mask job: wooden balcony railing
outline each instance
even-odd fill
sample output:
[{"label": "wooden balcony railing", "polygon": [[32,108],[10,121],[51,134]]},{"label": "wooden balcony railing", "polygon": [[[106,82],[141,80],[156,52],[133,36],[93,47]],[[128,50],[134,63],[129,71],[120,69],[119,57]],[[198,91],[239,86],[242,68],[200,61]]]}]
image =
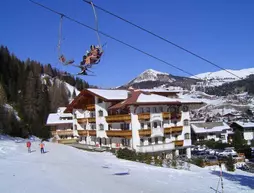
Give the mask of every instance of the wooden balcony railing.
[{"label": "wooden balcony railing", "polygon": [[57,141],[59,142],[57,143],[66,144],[70,144],[77,143],[78,139],[61,139]]},{"label": "wooden balcony railing", "polygon": [[175,127],[170,127],[164,128],[164,134],[168,134],[173,133],[182,132],[183,128],[183,126],[173,126]]},{"label": "wooden balcony railing", "polygon": [[88,135],[91,136],[96,136],[96,130],[87,130],[87,137]]},{"label": "wooden balcony railing", "polygon": [[91,117],[93,118],[78,118],[77,120],[79,124],[86,123],[88,119],[89,124],[90,123],[95,123],[96,121],[95,117]]},{"label": "wooden balcony railing", "polygon": [[138,119],[141,120],[149,120],[150,118],[150,113],[141,113],[139,114],[138,115]]},{"label": "wooden balcony railing", "polygon": [[96,130],[78,130],[78,135],[83,136],[89,136],[87,135],[92,136],[96,136]]},{"label": "wooden balcony railing", "polygon": [[110,115],[105,117],[107,122],[130,122],[131,120],[131,115],[127,114],[120,114],[116,115]]},{"label": "wooden balcony railing", "polygon": [[56,132],[59,136],[62,135],[73,135],[73,131],[71,130],[59,130],[61,131],[56,131]]},{"label": "wooden balcony railing", "polygon": [[108,137],[117,137],[130,138],[128,139],[132,138],[132,131],[130,130],[107,130],[106,133]]},{"label": "wooden balcony railing", "polygon": [[94,111],[95,109],[95,104],[88,104],[88,106],[87,104],[85,108],[89,111]]},{"label": "wooden balcony railing", "polygon": [[139,136],[150,136],[151,134],[151,129],[146,129],[142,130],[139,130]]},{"label": "wooden balcony railing", "polygon": [[163,112],[162,115],[163,119],[170,119],[171,118],[171,114],[168,112]]},{"label": "wooden balcony railing", "polygon": [[174,141],[176,147],[177,146],[183,146],[184,142],[183,140],[176,140],[178,141]]},{"label": "wooden balcony railing", "polygon": [[87,136],[87,130],[78,130],[78,135],[83,136]]}]

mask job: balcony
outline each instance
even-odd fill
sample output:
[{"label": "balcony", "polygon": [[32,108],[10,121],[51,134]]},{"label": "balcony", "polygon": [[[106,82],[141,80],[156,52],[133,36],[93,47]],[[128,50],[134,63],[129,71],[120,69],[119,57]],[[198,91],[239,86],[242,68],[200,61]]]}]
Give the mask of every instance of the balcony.
[{"label": "balcony", "polygon": [[88,135],[91,136],[96,136],[96,130],[87,130],[87,137]]},{"label": "balcony", "polygon": [[175,127],[170,127],[164,128],[164,134],[168,134],[173,133],[182,132],[183,126],[173,126]]},{"label": "balcony", "polygon": [[86,106],[86,110],[90,111],[94,111],[95,109],[95,104],[89,104],[87,105]]},{"label": "balcony", "polygon": [[128,114],[119,114],[117,115],[110,115],[105,117],[107,122],[111,123],[112,122],[131,122],[131,116]]},{"label": "balcony", "polygon": [[70,144],[77,143],[78,139],[61,139],[57,141],[59,142],[57,143],[66,144]]},{"label": "balcony", "polygon": [[183,140],[176,140],[178,141],[174,141],[175,145],[175,147],[178,147],[183,146],[184,142]]},{"label": "balcony", "polygon": [[96,121],[95,117],[92,117],[88,118],[78,118],[78,120],[77,120],[79,124],[86,123],[87,123],[87,121],[90,123],[95,123]]},{"label": "balcony", "polygon": [[60,136],[63,135],[73,135],[73,131],[71,130],[60,130],[56,131],[56,134]]},{"label": "balcony", "polygon": [[162,115],[163,119],[170,119],[171,118],[171,114],[168,112],[163,112]]},{"label": "balcony", "polygon": [[141,120],[150,120],[150,113],[140,113],[142,114],[138,114],[138,119]]},{"label": "balcony", "polygon": [[151,129],[145,129],[143,130],[139,130],[139,136],[151,136]]},{"label": "balcony", "polygon": [[107,130],[106,133],[108,137],[119,137],[128,138],[128,139],[132,138],[132,131],[130,130]]},{"label": "balcony", "polygon": [[78,130],[78,135],[83,136],[87,136],[87,130]]}]

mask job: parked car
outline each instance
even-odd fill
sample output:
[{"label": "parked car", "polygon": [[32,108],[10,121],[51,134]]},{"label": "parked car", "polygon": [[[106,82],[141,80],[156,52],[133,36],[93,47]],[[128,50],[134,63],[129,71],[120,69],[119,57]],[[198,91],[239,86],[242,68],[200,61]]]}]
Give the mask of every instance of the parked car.
[{"label": "parked car", "polygon": [[225,149],[224,151],[219,153],[218,155],[221,156],[226,156],[233,155],[231,156],[237,155],[237,152],[232,149]]}]

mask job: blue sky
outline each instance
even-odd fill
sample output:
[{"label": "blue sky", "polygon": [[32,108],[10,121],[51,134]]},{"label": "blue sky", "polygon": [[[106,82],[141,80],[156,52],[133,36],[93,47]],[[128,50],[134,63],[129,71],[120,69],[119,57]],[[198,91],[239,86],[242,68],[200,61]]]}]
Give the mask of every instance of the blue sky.
[{"label": "blue sky", "polygon": [[[105,1],[101,0],[92,1],[99,6],[125,18],[174,42],[206,58],[227,69],[238,69],[254,67],[254,0],[248,0],[213,0],[208,1],[198,0],[159,0],[155,1],[141,0],[130,0],[126,1],[112,0]],[[74,73],[77,73],[79,69],[72,67],[62,67],[57,60],[57,49],[59,21],[60,17],[26,0],[9,0],[1,3],[0,21],[1,25],[0,34],[0,44],[7,46],[9,50],[22,59],[30,58],[45,64],[49,63],[54,67]],[[103,87],[112,87],[121,85],[129,81],[145,70],[150,68],[176,75],[189,76],[175,69],[101,35],[101,41],[107,44],[102,61],[93,70],[97,77],[81,77],[91,84]],[[97,9],[100,30],[169,62],[194,74],[210,71],[216,71],[220,69],[192,56],[185,52],[119,20]],[[74,23],[65,19],[63,25],[63,40],[62,49],[66,56],[80,62],[84,53],[91,44],[97,44],[97,38],[95,32]],[[93,27],[95,26],[94,17],[91,6],[79,0],[36,0],[45,5],[51,7]]]}]

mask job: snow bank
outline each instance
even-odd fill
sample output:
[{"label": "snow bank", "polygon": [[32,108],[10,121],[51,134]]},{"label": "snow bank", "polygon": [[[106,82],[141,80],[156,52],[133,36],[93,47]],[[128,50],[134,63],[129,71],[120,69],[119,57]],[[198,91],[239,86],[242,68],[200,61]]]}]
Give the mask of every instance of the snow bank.
[{"label": "snow bank", "polygon": [[[125,160],[118,159],[111,154],[106,152],[102,153],[88,152],[63,145],[45,142],[45,146],[46,154],[41,154],[39,150],[38,142],[32,142],[32,153],[28,153],[26,147],[25,143],[16,143],[12,140],[0,140],[0,145],[1,149],[0,154],[0,192],[6,192],[17,193],[21,192],[32,193],[58,192],[65,193],[69,192],[82,193],[86,192],[89,193],[146,193],[150,192],[163,193],[173,192],[180,193],[188,192],[189,193],[210,193],[215,191],[218,181],[218,171],[214,171],[204,168],[199,168],[196,166],[191,166],[191,171],[179,170],[157,167]],[[234,173],[224,172],[224,188],[225,192],[236,193],[241,193],[253,190],[253,175],[238,170]]]}]

